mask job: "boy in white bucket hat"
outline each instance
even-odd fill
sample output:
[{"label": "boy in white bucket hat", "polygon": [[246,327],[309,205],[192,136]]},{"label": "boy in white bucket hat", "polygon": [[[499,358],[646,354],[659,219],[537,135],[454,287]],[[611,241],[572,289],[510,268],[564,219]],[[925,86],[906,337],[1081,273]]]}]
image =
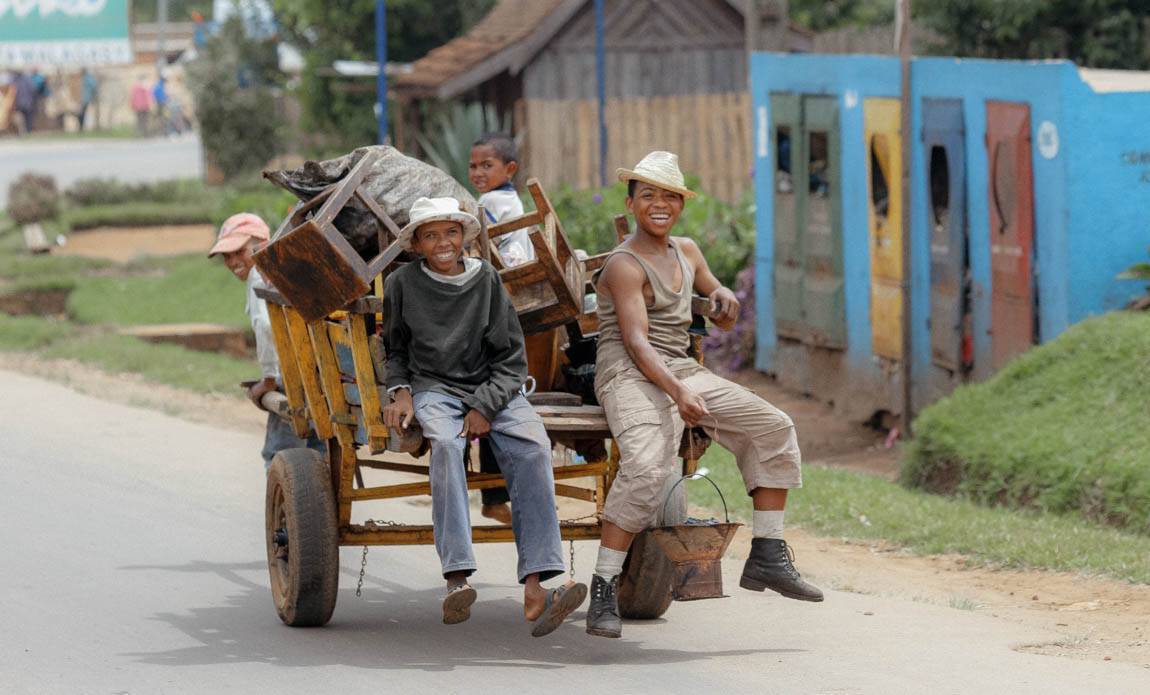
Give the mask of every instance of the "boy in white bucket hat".
[{"label": "boy in white bucket hat", "polygon": [[463,256],[464,245],[479,234],[479,222],[451,198],[420,198],[412,205],[409,224],[400,231],[399,244],[423,256],[388,276],[384,290],[387,387],[393,401],[383,409],[385,425],[404,430],[416,418],[431,446],[430,476],[435,544],[447,584],[442,620],[449,625],[467,620],[477,593],[466,580],[477,568],[472,548],[465,457],[470,438],[488,437],[512,498],[512,521],[518,554],[518,581],[524,585],[524,616],[534,623],[532,634],[539,637],[553,631],[586,599],[586,585],[570,583],[553,590],[543,589],[541,582],[563,574],[565,567],[555,503],[550,441],[541,420],[520,391],[528,375],[524,339],[518,317],[494,267],[482,260]]},{"label": "boy in white bucket hat", "polygon": [[597,636],[621,637],[616,591],[624,559],[635,535],[655,524],[668,478],[676,474],[675,464],[684,426],[702,426],[713,440],[734,453],[754,507],[752,549],[739,584],[757,592],[769,588],[795,600],[822,601],[822,592],[798,576],[783,537],[783,513],[788,489],[801,486],[800,455],[791,418],[746,389],[711,373],[689,355],[692,290],[710,298],[714,324],[724,330],[732,328],[739,314],[738,298],[715,278],[698,246],[688,237],[670,236],[687,200],[696,196],[685,185],[675,154],[659,151],[648,154],[633,170],[618,169],[619,179],[628,185],[627,207],[636,220],[635,232],[611,254],[595,281],[599,302],[600,334],[597,353],[595,389],[621,453],[618,473],[605,503],[601,545],[592,581],[586,631]]}]

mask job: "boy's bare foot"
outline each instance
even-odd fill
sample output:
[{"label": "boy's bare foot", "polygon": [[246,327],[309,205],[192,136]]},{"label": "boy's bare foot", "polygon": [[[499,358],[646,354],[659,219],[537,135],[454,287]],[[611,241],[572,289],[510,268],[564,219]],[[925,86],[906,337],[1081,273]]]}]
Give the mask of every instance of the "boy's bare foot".
[{"label": "boy's bare foot", "polygon": [[539,637],[549,634],[559,627],[573,611],[577,609],[585,600],[587,593],[586,585],[569,580],[567,583],[556,589],[546,592],[543,609],[534,621],[532,636]]},{"label": "boy's bare foot", "polygon": [[483,505],[481,512],[482,516],[499,522],[505,525],[511,525],[512,521],[511,510],[507,503],[491,505]]}]

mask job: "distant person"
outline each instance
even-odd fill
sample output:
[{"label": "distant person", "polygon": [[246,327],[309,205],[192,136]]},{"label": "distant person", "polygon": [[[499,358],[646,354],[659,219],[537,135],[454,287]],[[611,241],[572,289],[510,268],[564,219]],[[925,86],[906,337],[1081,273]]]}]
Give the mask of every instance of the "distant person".
[{"label": "distant person", "polygon": [[77,116],[79,129],[82,133],[85,127],[87,113],[92,104],[98,97],[99,83],[94,73],[89,68],[84,68],[81,77],[81,96]]},{"label": "distant person", "polygon": [[[522,216],[524,208],[512,180],[518,169],[518,158],[516,144],[509,134],[502,133],[486,133],[473,144],[470,155],[469,180],[480,194],[479,205],[483,206],[489,222],[495,224]],[[519,230],[494,240],[504,266],[512,267],[534,259],[534,254],[527,230]],[[510,500],[506,487],[481,490],[482,503],[481,514],[505,524],[511,524],[511,514],[508,504]],[[500,470],[488,440],[482,439],[480,443],[480,472],[487,474],[498,474]]]},{"label": "distant person", "polygon": [[141,137],[147,135],[148,129],[148,119],[151,109],[151,103],[152,97],[144,75],[139,75],[132,87],[130,93],[130,106],[136,117],[136,134]]},{"label": "distant person", "polygon": [[152,98],[155,108],[156,122],[159,123],[165,135],[169,135],[173,134],[173,130],[169,115],[169,98],[167,90],[167,81],[165,76],[161,73],[152,89]]},{"label": "distant person", "polygon": [[[279,363],[275,348],[266,302],[254,294],[257,288],[270,288],[254,265],[252,254],[266,244],[270,236],[269,228],[260,217],[250,213],[238,213],[228,218],[221,226],[216,243],[209,252],[209,258],[221,255],[226,266],[237,278],[246,283],[247,295],[245,310],[250,320],[255,337],[257,358],[261,369],[261,380],[248,389],[248,396],[257,407],[264,409],[261,400],[266,393],[281,389]],[[289,423],[278,415],[269,411],[262,454],[266,471],[270,466],[275,454],[285,449],[307,447],[326,455],[326,445],[313,434],[306,440],[300,440]]]},{"label": "distant person", "polygon": [[34,130],[37,102],[35,94],[35,87],[30,77],[17,70],[13,79],[13,86],[15,90],[15,96],[13,104],[14,111],[20,114],[22,122],[21,128],[23,133],[29,133]]}]

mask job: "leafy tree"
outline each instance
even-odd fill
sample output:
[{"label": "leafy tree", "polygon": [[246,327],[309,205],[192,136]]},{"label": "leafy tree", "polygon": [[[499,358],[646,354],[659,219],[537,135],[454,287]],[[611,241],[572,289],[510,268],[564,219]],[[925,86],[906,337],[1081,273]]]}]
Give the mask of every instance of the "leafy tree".
[{"label": "leafy tree", "polygon": [[[310,129],[338,134],[347,146],[362,145],[376,140],[375,85],[362,79],[340,79],[325,73],[336,59],[375,60],[375,0],[272,0],[282,30],[304,51],[306,63],[305,73],[299,89]],[[388,60],[392,62],[411,62],[462,33],[487,13],[496,0],[387,0]]]},{"label": "leafy tree", "polygon": [[278,56],[274,39],[254,39],[247,36],[241,19],[234,15],[207,41],[199,58],[187,66],[188,83],[194,93],[196,113],[205,149],[211,159],[229,179],[261,167],[278,152],[283,119],[275,96],[281,77],[278,68]]},{"label": "leafy tree", "polygon": [[1065,58],[1084,66],[1108,68],[1143,69],[1150,68],[1150,2],[1146,0],[917,0],[914,14],[943,40],[939,50],[956,55],[1016,59]]},{"label": "leafy tree", "polygon": [[789,4],[791,17],[797,23],[815,31],[825,31],[850,26],[869,26],[889,24],[894,21],[895,0],[790,0]]}]

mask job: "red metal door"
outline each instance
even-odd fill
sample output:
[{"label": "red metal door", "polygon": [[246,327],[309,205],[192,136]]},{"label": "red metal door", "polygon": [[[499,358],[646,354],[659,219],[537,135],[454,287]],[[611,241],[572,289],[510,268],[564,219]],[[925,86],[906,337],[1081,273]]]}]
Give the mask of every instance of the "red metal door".
[{"label": "red metal door", "polygon": [[998,369],[1034,344],[1036,336],[1035,298],[1032,265],[1034,230],[1033,191],[1029,105],[1016,103],[987,101],[987,143],[990,171],[989,190],[992,297],[991,327],[993,368]]}]

